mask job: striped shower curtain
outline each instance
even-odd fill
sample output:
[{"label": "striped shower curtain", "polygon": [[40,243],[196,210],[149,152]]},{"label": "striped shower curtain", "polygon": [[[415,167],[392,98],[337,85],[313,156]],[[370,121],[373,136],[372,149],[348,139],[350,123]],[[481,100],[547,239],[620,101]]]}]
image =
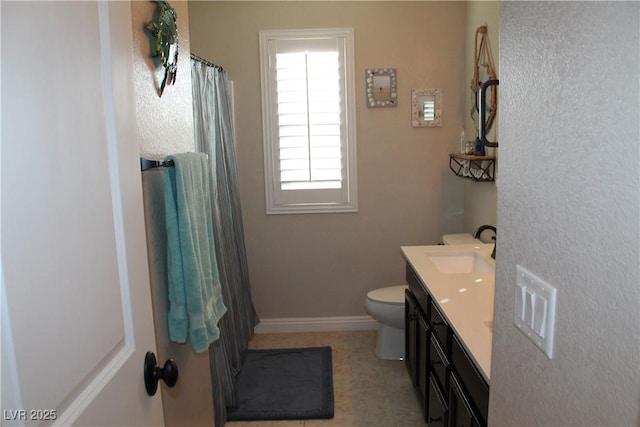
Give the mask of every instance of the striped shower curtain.
[{"label": "striped shower curtain", "polygon": [[208,153],[211,170],[211,193],[216,252],[223,297],[228,313],[219,321],[220,338],[209,347],[216,427],[221,427],[227,420],[226,408],[236,406],[235,377],[241,368],[243,355],[254,332],[254,327],[259,321],[252,302],[245,248],[238,184],[230,87],[225,70],[192,56],[191,65],[195,140],[197,151]]}]

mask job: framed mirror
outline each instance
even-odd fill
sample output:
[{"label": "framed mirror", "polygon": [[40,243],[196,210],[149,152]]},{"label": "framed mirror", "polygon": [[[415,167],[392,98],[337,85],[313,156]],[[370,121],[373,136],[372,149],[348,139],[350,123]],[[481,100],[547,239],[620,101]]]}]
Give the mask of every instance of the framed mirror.
[{"label": "framed mirror", "polygon": [[442,107],[442,90],[438,88],[436,89],[412,89],[412,127],[441,127]]},{"label": "framed mirror", "polygon": [[366,87],[367,107],[371,108],[390,107],[395,107],[397,104],[397,77],[395,68],[379,68],[375,69],[366,69]]}]

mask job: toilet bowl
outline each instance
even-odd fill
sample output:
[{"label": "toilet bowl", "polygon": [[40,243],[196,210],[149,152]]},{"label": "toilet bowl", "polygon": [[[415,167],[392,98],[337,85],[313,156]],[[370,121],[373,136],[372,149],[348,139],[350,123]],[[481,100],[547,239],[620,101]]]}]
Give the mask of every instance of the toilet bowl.
[{"label": "toilet bowl", "polygon": [[375,352],[376,356],[382,359],[395,360],[403,360],[405,351],[405,326],[404,322],[405,306],[405,294],[406,285],[401,285],[376,289],[368,292],[365,307],[367,313],[380,323],[377,335]]}]

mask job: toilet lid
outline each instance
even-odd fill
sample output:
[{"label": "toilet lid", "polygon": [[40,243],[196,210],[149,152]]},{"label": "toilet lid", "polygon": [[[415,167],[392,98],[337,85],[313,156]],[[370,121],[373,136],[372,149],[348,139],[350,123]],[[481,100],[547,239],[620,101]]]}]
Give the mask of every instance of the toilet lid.
[{"label": "toilet lid", "polygon": [[376,289],[371,291],[367,293],[367,298],[373,301],[390,304],[390,303],[399,304],[404,304],[404,292],[407,287],[405,284],[400,286],[395,286]]}]

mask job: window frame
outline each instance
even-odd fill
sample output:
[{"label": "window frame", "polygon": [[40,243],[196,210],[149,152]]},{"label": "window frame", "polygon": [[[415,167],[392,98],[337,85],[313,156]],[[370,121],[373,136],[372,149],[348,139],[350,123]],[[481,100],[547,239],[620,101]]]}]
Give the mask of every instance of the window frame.
[{"label": "window frame", "polygon": [[[266,206],[266,214],[328,213],[349,212],[357,212],[356,126],[355,121],[355,85],[354,32],[352,28],[332,28],[328,29],[268,30],[259,31],[263,140]],[[277,41],[299,40],[327,40],[336,40],[340,56],[342,92],[341,105],[344,109],[343,116],[345,122],[341,131],[342,165],[342,185],[340,191],[311,189],[299,190],[282,190],[280,184],[278,118],[275,63],[271,59],[276,53],[270,50]]]}]

